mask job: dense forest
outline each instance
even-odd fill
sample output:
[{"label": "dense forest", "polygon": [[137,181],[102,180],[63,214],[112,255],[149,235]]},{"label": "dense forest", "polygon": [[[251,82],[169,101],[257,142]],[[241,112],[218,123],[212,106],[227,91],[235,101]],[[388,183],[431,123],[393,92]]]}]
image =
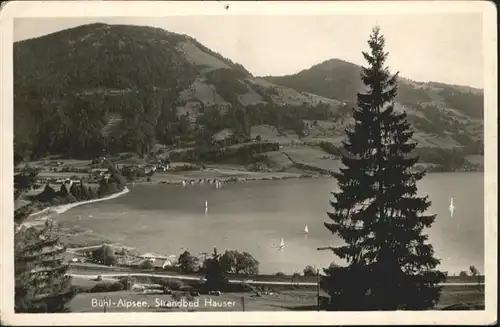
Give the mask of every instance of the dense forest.
[{"label": "dense forest", "polygon": [[[356,93],[364,89],[364,85],[359,78],[361,71],[361,67],[339,59],[331,59],[293,75],[281,76],[268,76],[264,78],[276,84],[287,86],[300,91],[314,93],[322,96],[345,100],[352,103],[356,103]],[[416,83],[402,77],[398,82],[398,93],[395,99],[399,103],[414,106],[415,104],[428,103],[438,100],[450,107],[468,116],[475,118],[483,118],[483,109],[484,103],[482,90],[466,87],[454,86],[436,82],[426,83]]]},{"label": "dense forest", "polygon": [[[280,131],[292,131],[300,137],[306,136],[306,120],[343,121],[351,112],[356,92],[360,86],[358,66],[338,60],[331,60],[292,76],[266,77],[268,81],[294,88],[280,92],[275,84],[259,84],[244,67],[212,51],[188,36],[149,27],[97,24],[89,24],[37,38],[14,43],[14,148],[16,160],[41,158],[50,154],[57,154],[75,158],[91,158],[105,153],[131,152],[146,156],[157,143],[169,146],[210,146],[213,135],[224,129],[230,129],[242,143],[251,139],[250,126],[270,124]],[[400,83],[397,101],[418,111],[424,115],[410,115],[409,119],[415,129],[438,137],[450,134],[453,140],[468,149],[474,148],[473,154],[480,153],[482,144],[481,123],[472,132],[468,122],[482,117],[482,93],[437,83],[427,87],[417,87],[405,81]],[[283,93],[296,91],[313,93],[337,101],[344,101],[344,105],[335,107],[326,102],[308,100],[298,104]],[[197,83],[211,89],[224,103],[205,101],[185,94]],[[252,102],[244,101],[242,96],[251,92],[261,100]],[[444,109],[433,102],[437,95],[446,108],[451,107],[459,113]],[[200,51],[193,54],[182,49],[186,43]],[[205,63],[196,58],[210,58]],[[346,127],[341,124],[337,127],[341,131]]]}]

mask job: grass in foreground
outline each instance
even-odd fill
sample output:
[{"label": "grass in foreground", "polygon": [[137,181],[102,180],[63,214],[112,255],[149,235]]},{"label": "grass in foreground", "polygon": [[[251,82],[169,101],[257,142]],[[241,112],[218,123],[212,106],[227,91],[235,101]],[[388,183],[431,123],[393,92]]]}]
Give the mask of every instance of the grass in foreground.
[{"label": "grass in foreground", "polygon": [[[261,297],[255,297],[250,293],[226,293],[219,296],[214,296],[202,295],[196,298],[199,303],[199,307],[194,311],[243,311],[242,297],[244,302],[245,311],[316,311],[316,292],[313,290],[306,290],[298,289],[296,290],[286,290],[274,292],[272,295],[264,295]],[[120,291],[122,292],[102,293],[82,293],[77,295],[70,304],[71,312],[104,312],[104,306],[92,306],[92,299],[99,300],[107,299],[117,303],[121,299],[128,301],[146,301],[149,307],[145,308],[128,308],[115,306],[107,307],[105,312],[150,312],[157,311],[162,312],[177,311],[189,311],[189,308],[164,308],[156,307],[156,299],[167,301],[173,301],[172,295],[154,294],[142,294],[131,291]],[[439,303],[436,309],[442,309],[452,305],[456,305],[458,309],[462,309],[466,306],[470,308],[476,305],[476,309],[482,307],[484,310],[484,287],[474,286],[445,286]],[[234,303],[234,307],[212,307],[208,304],[204,304],[211,300],[219,302],[221,301]]]}]

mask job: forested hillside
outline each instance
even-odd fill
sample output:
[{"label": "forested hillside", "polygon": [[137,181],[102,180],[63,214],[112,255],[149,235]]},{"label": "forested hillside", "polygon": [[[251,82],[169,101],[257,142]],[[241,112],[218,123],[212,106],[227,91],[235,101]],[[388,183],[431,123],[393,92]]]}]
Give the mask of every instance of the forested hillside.
[{"label": "forested hillside", "polygon": [[[329,142],[339,144],[345,129],[350,123],[349,114],[360,83],[358,66],[338,60],[332,60],[292,76],[256,78],[242,66],[210,50],[191,37],[151,27],[98,24],[90,24],[19,42],[14,44],[14,112],[15,154],[17,158],[32,159],[54,154],[77,158],[89,158],[104,153],[133,152],[144,156],[157,144],[175,147],[189,147],[210,146],[214,135],[225,129],[233,131],[236,140],[243,142],[255,137],[255,130],[273,130],[275,139],[291,136],[307,143]],[[479,153],[482,146],[482,91],[472,90],[437,83],[421,84],[403,80],[400,84],[398,109],[407,110],[421,147],[434,148],[467,148],[467,154]]]},{"label": "forested hillside", "polygon": [[255,78],[241,66],[208,49],[190,37],[148,27],[94,24],[82,26],[14,44],[15,118],[15,154],[25,157],[39,157],[52,153],[74,156],[92,156],[101,152],[131,151],[144,154],[156,143],[170,145],[205,140],[205,136],[213,134],[226,127],[243,132],[248,131],[249,125],[260,122],[275,124],[282,120],[284,128],[301,129],[301,120],[294,117],[294,111],[287,111],[291,107],[326,112],[338,106],[338,101],[315,96],[306,96],[287,88],[279,87]]},{"label": "forested hillside", "polygon": [[[440,139],[445,147],[469,146],[476,147],[478,153],[482,147],[483,133],[483,110],[484,103],[482,90],[464,86],[450,85],[435,82],[425,83],[415,82],[405,78],[399,78],[398,83],[397,108],[407,111],[409,120],[417,131],[417,138],[423,140],[435,138]],[[293,88],[299,91],[312,93],[327,97],[344,100],[351,105],[355,105],[356,93],[363,90],[363,85],[360,78],[361,67],[354,64],[337,59],[332,59],[316,65],[293,75],[283,76],[268,76],[263,78],[273,83]]]}]

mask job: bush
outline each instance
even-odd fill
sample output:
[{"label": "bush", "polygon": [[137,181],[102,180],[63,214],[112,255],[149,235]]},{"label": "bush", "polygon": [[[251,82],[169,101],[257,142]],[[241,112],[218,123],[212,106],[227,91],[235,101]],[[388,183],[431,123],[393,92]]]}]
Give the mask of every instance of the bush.
[{"label": "bush", "polygon": [[34,196],[33,199],[34,200],[41,202],[51,202],[57,195],[57,191],[56,191],[51,187],[47,184],[42,192]]},{"label": "bush", "polygon": [[98,197],[98,196],[97,192],[94,190],[95,189],[89,186],[87,189],[89,197],[89,199],[97,199]]},{"label": "bush", "polygon": [[121,169],[121,175],[125,177],[127,180],[131,181],[138,178],[145,177],[146,175],[143,169],[141,169],[135,166],[126,166]]},{"label": "bush", "polygon": [[241,283],[232,283],[234,284],[228,283],[226,284],[218,290],[220,291],[225,292],[235,293],[240,292],[251,292],[255,289],[252,286],[243,282]]},{"label": "bush", "polygon": [[228,280],[226,276],[224,276],[222,268],[220,264],[220,256],[217,251],[215,247],[211,258],[208,259],[206,263],[206,268],[205,277],[206,281],[204,287],[207,291],[213,290],[222,289],[228,284]]},{"label": "bush", "polygon": [[153,263],[149,260],[145,260],[140,264],[140,268],[143,269],[147,269],[149,270],[154,268],[154,267]]},{"label": "bush", "polygon": [[91,290],[90,289],[89,287],[85,287],[73,285],[72,284],[71,289],[73,294],[76,295],[82,293],[87,293]]},{"label": "bush", "polygon": [[304,276],[315,276],[317,272],[316,271],[312,266],[309,265],[305,267],[303,271]]},{"label": "bush", "polygon": [[90,290],[91,293],[108,292],[112,292],[121,291],[125,289],[123,284],[119,281],[111,283],[112,282],[107,282],[99,283],[93,286]]},{"label": "bush", "polygon": [[275,276],[282,276],[280,277],[285,276],[287,276],[282,272],[279,272],[275,273]]},{"label": "bush", "polygon": [[180,292],[175,292],[177,293],[172,293],[172,295],[171,296],[174,301],[180,301],[182,298],[182,296]]},{"label": "bush", "polygon": [[258,274],[258,269],[259,263],[253,256],[246,252],[241,253],[237,251],[233,250],[226,250],[224,254],[220,257],[220,264],[222,269],[224,273],[232,273],[250,275]]},{"label": "bush", "polygon": [[101,263],[105,265],[111,266],[116,264],[117,260],[111,247],[107,245],[104,245],[92,252],[92,261],[95,263]]},{"label": "bush", "polygon": [[111,284],[109,290],[112,291],[121,291],[125,289],[125,287],[123,283],[119,281],[118,281]]},{"label": "bush", "polygon": [[344,151],[343,149],[336,146],[329,142],[328,142],[323,141],[318,144],[321,149],[329,154],[341,157],[344,153]]},{"label": "bush", "polygon": [[123,285],[123,290],[130,290],[132,286],[135,282],[135,279],[131,277],[127,276],[128,277],[122,277],[117,281]]},{"label": "bush", "polygon": [[478,276],[480,274],[476,267],[474,266],[470,266],[469,269],[470,275],[473,276]]},{"label": "bush", "polygon": [[60,198],[54,198],[50,201],[51,205],[56,206],[61,205],[61,203]]},{"label": "bush", "polygon": [[183,287],[185,286],[180,280],[174,279],[154,278],[151,281],[152,283],[161,285],[164,289],[169,289],[175,291],[179,290]]},{"label": "bush", "polygon": [[193,272],[197,269],[198,265],[198,258],[195,257],[191,255],[189,251],[185,251],[179,256],[178,261],[179,265],[182,272],[187,273]]}]

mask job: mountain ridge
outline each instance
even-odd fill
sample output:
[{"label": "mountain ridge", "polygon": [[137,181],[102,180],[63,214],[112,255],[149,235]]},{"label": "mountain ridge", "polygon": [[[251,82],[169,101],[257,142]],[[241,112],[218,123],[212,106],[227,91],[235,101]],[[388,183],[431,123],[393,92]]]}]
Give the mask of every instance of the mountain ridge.
[{"label": "mountain ridge", "polygon": [[[335,61],[358,67],[364,66],[362,65],[351,62],[350,61],[338,58],[330,58],[318,63],[311,65],[307,68],[301,69],[293,73],[282,74],[276,75],[271,74],[263,75],[256,75],[256,76],[264,79],[271,78],[283,78],[292,76],[297,74],[303,71],[306,71],[330,62],[334,62]],[[449,86],[453,87],[462,88],[475,92],[480,93],[484,92],[484,88],[475,87],[470,85],[464,84],[452,84],[430,80],[427,81],[417,80],[407,77],[399,76],[399,80],[400,79],[413,83],[420,84],[432,84]]]},{"label": "mountain ridge", "polygon": [[[17,152],[22,156],[39,156],[49,153],[63,152],[70,155],[99,152],[103,145],[110,151],[148,152],[156,143],[180,146],[194,143],[201,145],[221,130],[229,128],[247,138],[255,136],[254,130],[262,131],[265,125],[274,128],[274,133],[264,137],[275,140],[287,135],[299,140],[316,143],[324,141],[339,144],[345,128],[351,123],[349,116],[360,80],[356,65],[337,59],[328,60],[329,64],[320,63],[296,74],[283,77],[260,77],[252,75],[245,67],[209,49],[192,37],[152,27],[95,23],[80,26],[39,37],[20,41],[14,44],[15,139]],[[409,88],[406,82],[400,82],[404,86],[400,110],[408,110],[411,121],[424,146],[449,147],[476,146],[481,139],[482,117],[475,109],[454,108],[449,104],[460,99],[459,90],[451,86],[436,82],[422,91]],[[475,122],[474,128],[467,127],[461,135],[452,131],[471,122]],[[445,95],[431,89],[443,89],[450,93]],[[304,85],[304,73],[309,82]]]}]

